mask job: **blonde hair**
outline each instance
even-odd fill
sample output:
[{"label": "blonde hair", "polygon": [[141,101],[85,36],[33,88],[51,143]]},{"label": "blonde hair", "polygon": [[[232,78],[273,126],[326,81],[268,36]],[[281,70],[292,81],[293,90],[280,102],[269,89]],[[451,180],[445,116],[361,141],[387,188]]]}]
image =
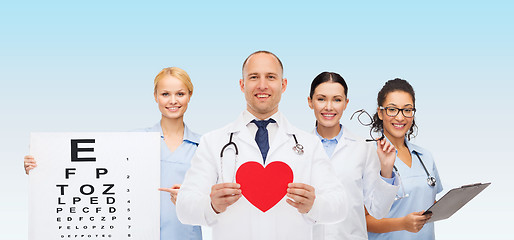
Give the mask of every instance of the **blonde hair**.
[{"label": "blonde hair", "polygon": [[182,82],[187,88],[191,96],[193,93],[193,85],[189,76],[186,71],[180,68],[176,67],[169,67],[161,70],[157,75],[154,80],[154,93],[156,92],[156,88],[160,80],[166,76],[171,76],[176,78]]}]

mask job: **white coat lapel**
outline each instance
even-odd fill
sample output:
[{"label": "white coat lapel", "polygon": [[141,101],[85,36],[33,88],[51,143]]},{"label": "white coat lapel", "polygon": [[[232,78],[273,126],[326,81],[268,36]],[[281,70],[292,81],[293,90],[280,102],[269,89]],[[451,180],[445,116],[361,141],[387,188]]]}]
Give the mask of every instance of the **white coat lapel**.
[{"label": "white coat lapel", "polygon": [[270,148],[268,154],[268,158],[273,155],[274,152],[278,149],[290,139],[290,137],[282,127],[279,127],[276,133],[274,138],[271,142]]},{"label": "white coat lapel", "polygon": [[260,151],[256,142],[255,141],[255,136],[252,136],[247,126],[243,116],[242,112],[237,119],[232,125],[229,129],[229,133],[227,134],[234,133],[236,136],[237,140],[236,145],[239,141],[252,147],[259,151]]},{"label": "white coat lapel", "polygon": [[[270,149],[268,153],[268,158],[266,158],[271,160],[269,162],[272,162],[272,161],[270,157],[271,156],[282,146],[292,139],[292,135],[295,134],[293,126],[289,123],[287,119],[281,114],[280,113],[279,121],[276,123],[280,125],[279,126],[276,133],[274,138],[270,143]],[[267,160],[266,163],[268,163],[268,162]],[[291,147],[293,146],[292,144]]]},{"label": "white coat lapel", "polygon": [[339,140],[339,142],[337,144],[335,149],[334,150],[333,155],[334,155],[339,151],[340,151],[345,148],[348,147],[349,142],[347,142],[352,140],[345,138],[344,133],[343,134]]},{"label": "white coat lapel", "polygon": [[[352,143],[356,141],[356,137],[351,133],[343,126],[342,125],[342,129],[343,133],[337,144],[335,149],[334,150],[333,155],[334,155],[339,151],[340,151],[345,148],[350,147]],[[317,129],[313,130],[316,131],[316,130]]]},{"label": "white coat lapel", "polygon": [[255,136],[254,135],[253,137],[248,128],[244,127],[246,128],[241,129],[241,130],[238,135],[238,139],[246,144],[250,145],[251,147],[256,149],[259,151],[260,151],[257,144],[255,140]]}]

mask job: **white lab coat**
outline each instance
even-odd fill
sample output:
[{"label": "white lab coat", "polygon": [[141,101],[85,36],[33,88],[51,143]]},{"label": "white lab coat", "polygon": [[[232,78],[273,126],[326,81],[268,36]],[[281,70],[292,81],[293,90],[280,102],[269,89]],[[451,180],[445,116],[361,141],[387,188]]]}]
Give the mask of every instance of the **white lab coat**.
[{"label": "white lab coat", "polygon": [[338,177],[343,185],[348,198],[347,201],[349,208],[348,216],[345,220],[334,224],[315,225],[313,238],[318,240],[344,239],[355,240],[368,239],[365,217],[364,204],[369,213],[376,218],[382,218],[387,215],[394,201],[399,185],[399,178],[395,178],[394,185],[389,184],[382,179],[380,175],[380,164],[376,150],[376,142],[367,143],[364,139],[359,138],[343,127],[343,133],[330,159]]},{"label": "white lab coat", "polygon": [[[270,139],[270,147],[266,161],[266,165],[278,160],[287,163],[292,169],[294,176],[293,182],[309,184],[314,187],[316,196],[312,209],[306,214],[300,214],[297,209],[289,205],[284,197],[275,206],[264,213],[255,207],[243,196],[223,213],[217,214],[212,210],[210,196],[211,186],[221,182],[220,150],[229,141],[230,133],[234,133],[233,140],[237,145],[239,152],[237,167],[248,161],[254,161],[262,164],[262,156],[253,136],[245,125],[242,113],[236,121],[222,128],[206,134],[202,137],[195,155],[191,161],[191,167],[188,171],[177,198],[177,216],[182,223],[208,226],[212,227],[213,239],[221,239],[225,240],[236,239],[264,239],[268,240],[297,239],[311,239],[313,223],[330,223],[343,220],[347,214],[346,195],[341,184],[338,180],[319,140],[311,134],[300,130],[292,126],[283,115],[279,113],[277,121],[278,127],[274,139]],[[231,147],[224,152],[223,165],[224,181],[229,182],[233,180],[235,161],[235,149]],[[296,135],[298,142],[304,146],[305,153],[301,155],[296,154],[292,149],[295,143],[292,133]]]}]

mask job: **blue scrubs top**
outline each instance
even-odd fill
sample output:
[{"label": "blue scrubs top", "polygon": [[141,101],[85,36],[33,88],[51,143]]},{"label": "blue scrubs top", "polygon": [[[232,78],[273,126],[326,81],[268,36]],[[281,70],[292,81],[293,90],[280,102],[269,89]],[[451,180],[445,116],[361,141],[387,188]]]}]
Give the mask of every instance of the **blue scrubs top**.
[{"label": "blue scrubs top", "polygon": [[[160,187],[168,188],[176,184],[182,184],[186,172],[190,167],[190,162],[195,152],[200,141],[200,135],[193,132],[184,124],[184,134],[182,144],[173,152],[170,151],[165,142],[160,122],[152,127],[143,130],[147,132],[160,132],[161,140],[161,176]],[[166,192],[160,192],[160,240],[184,240],[188,239],[195,240],[202,240],[202,235],[200,226],[184,225],[177,219],[175,206],[170,199],[170,194]]]},{"label": "blue scrubs top", "polygon": [[[435,201],[436,194],[441,192],[443,189],[441,181],[433,158],[430,152],[422,148],[407,141],[406,138],[405,143],[411,153],[412,159],[412,164],[410,168],[401,160],[397,157],[395,161],[395,166],[397,167],[401,182],[405,191],[409,196],[405,198],[399,199],[394,202],[390,211],[386,218],[396,218],[408,215],[409,213],[422,211],[428,209]],[[391,240],[405,240],[409,239],[422,240],[435,240],[434,222],[426,223],[418,233],[412,233],[405,230],[386,233],[374,233],[368,232],[368,236],[370,240],[378,239]],[[436,178],[437,182],[434,187],[428,185],[427,180],[428,177],[420,161],[414,152],[418,153],[430,175]],[[401,197],[405,195],[401,185],[397,195]]]}]

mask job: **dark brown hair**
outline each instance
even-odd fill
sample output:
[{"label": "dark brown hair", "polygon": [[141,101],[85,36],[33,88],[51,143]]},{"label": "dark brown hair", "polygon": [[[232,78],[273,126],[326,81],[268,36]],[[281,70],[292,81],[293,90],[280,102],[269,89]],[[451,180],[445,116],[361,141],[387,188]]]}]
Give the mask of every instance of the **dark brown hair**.
[{"label": "dark brown hair", "polygon": [[337,73],[331,72],[322,72],[314,78],[311,84],[310,93],[310,98],[312,99],[314,93],[316,88],[317,87],[321,84],[327,82],[333,82],[338,83],[342,85],[344,89],[344,93],[347,98],[348,89],[347,85],[345,81],[342,76]]}]

